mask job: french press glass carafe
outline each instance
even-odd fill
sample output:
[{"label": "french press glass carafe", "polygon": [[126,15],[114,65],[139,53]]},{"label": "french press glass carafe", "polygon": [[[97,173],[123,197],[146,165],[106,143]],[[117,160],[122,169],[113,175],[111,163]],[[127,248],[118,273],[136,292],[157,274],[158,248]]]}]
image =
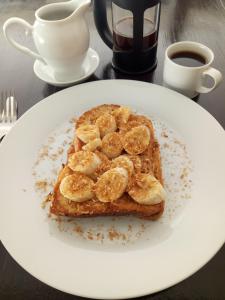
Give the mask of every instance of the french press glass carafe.
[{"label": "french press glass carafe", "polygon": [[112,63],[114,68],[126,73],[143,73],[152,70],[156,65],[157,60],[156,58],[158,38],[158,34],[160,17],[160,0],[111,0],[112,16],[112,33],[109,27],[107,20],[107,13],[106,0],[94,0],[94,15],[96,27],[102,39],[113,51],[113,58]]}]

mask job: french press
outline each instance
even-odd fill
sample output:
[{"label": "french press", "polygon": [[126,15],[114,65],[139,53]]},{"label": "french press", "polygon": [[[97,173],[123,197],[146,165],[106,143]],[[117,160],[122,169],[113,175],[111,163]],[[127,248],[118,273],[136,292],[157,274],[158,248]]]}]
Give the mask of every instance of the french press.
[{"label": "french press", "polygon": [[158,34],[160,18],[160,0],[111,0],[112,18],[112,33],[109,27],[107,20],[107,0],[93,0],[94,10],[94,17],[97,30],[103,40],[113,51],[112,65],[116,69],[129,74],[147,72],[155,68],[157,61],[156,57],[158,40]]}]

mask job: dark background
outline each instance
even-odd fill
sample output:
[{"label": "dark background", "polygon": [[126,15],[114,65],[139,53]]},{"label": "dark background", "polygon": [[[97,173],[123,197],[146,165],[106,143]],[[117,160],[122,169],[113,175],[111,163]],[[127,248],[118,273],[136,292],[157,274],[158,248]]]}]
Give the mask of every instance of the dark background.
[{"label": "dark background", "polygon": [[[111,51],[101,40],[97,33],[93,23],[92,8],[87,15],[91,37],[91,46],[100,54],[100,65],[93,76],[89,80],[124,78],[140,80],[162,84],[162,72],[165,50],[167,46],[176,41],[188,40],[200,42],[211,48],[215,54],[214,67],[219,69],[225,77],[225,0],[162,0],[162,7],[158,54],[158,65],[155,72],[136,77],[126,76],[114,71],[111,66]],[[8,45],[0,30],[0,91],[14,90],[18,102],[20,115],[40,100],[61,89],[45,84],[33,75],[33,62],[29,57],[22,54]],[[210,262],[194,275],[177,285],[157,294],[140,298],[145,299],[212,299],[225,300],[225,245],[223,247]],[[51,300],[78,299],[79,297],[68,295],[45,285],[24,271],[8,254],[4,247],[0,243],[0,299],[8,300],[47,299]],[[13,16],[21,17],[32,23],[34,22],[34,13],[36,9],[45,4],[58,1],[28,0],[0,0],[0,24],[1,28],[6,19]],[[225,80],[221,85],[214,91],[208,94],[202,94],[196,101],[213,115],[225,129]],[[17,28],[13,28],[13,36],[19,41],[27,45],[31,44],[31,38],[25,38],[22,31]]]}]

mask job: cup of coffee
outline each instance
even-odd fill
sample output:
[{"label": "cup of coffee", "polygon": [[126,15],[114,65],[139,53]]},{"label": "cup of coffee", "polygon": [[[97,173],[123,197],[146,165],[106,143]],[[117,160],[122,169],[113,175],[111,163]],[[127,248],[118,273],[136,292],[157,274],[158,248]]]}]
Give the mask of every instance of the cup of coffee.
[{"label": "cup of coffee", "polygon": [[[163,85],[167,87],[177,91],[191,98],[192,98],[201,93],[207,93],[213,90],[218,86],[222,79],[222,75],[221,72],[211,66],[214,59],[214,55],[211,49],[204,45],[196,42],[186,41],[178,42],[173,44],[168,47],[165,53],[164,69],[163,74]],[[213,85],[210,87],[206,87],[204,84],[204,78],[207,76],[211,77],[213,81]]]}]

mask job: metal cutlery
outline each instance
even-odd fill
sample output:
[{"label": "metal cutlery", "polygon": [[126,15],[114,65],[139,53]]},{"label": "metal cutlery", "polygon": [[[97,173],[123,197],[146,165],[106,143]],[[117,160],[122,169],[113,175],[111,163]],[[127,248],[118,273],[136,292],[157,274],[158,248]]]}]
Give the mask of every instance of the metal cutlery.
[{"label": "metal cutlery", "polygon": [[0,101],[0,142],[1,142],[4,136],[8,133],[15,123],[18,117],[18,113],[17,102],[13,91],[8,91],[10,92],[4,91],[6,92],[1,92]]}]

